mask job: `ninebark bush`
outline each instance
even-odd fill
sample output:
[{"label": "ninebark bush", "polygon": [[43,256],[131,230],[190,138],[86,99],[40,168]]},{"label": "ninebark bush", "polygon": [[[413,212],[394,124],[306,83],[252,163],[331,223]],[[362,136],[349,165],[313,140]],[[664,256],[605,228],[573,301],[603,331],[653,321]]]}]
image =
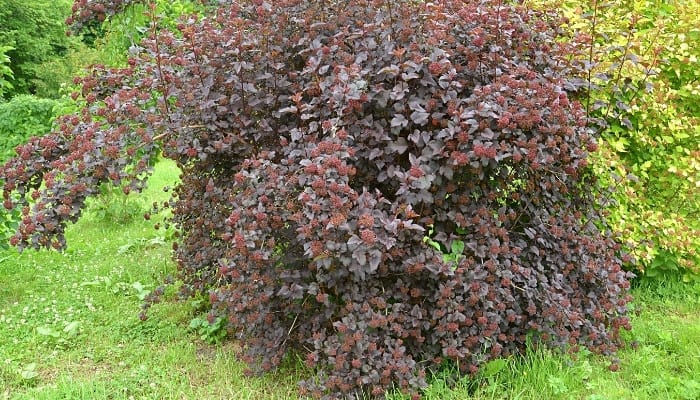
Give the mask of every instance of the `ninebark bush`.
[{"label": "ninebark bush", "polygon": [[[183,18],[176,32],[158,29],[155,20],[151,33],[124,69],[97,68],[80,82],[87,106],[77,115],[64,118],[60,130],[18,148],[18,156],[1,168],[6,208],[21,208],[24,218],[13,243],[21,247],[64,246],[65,223],[79,218],[86,196],[95,194],[101,182],[111,181],[128,191],[141,189],[149,172],[149,160],[157,151],[178,162],[183,177],[168,205],[181,235],[174,252],[185,294],[208,293],[212,304],[212,318],[226,317],[228,330],[242,342],[242,357],[255,372],[275,368],[289,352],[300,353],[317,375],[299,384],[303,395],[334,398],[364,393],[379,396],[393,386],[416,395],[426,384],[426,372],[451,360],[465,373],[474,373],[484,361],[522,351],[528,341],[574,350],[582,345],[605,355],[617,351],[620,327],[630,327],[626,315],[628,279],[621,267],[619,250],[598,211],[601,201],[586,159],[597,146],[582,106],[568,97],[579,85],[570,77],[578,50],[563,40],[556,15],[495,1],[264,1],[211,3],[207,16]],[[74,23],[120,9],[126,1],[76,1]]]}]

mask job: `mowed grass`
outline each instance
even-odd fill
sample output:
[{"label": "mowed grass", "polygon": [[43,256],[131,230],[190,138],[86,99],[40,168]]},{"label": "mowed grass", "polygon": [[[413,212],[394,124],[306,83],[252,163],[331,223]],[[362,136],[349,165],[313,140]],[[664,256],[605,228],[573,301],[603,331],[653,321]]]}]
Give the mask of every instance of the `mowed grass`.
[{"label": "mowed grass", "polygon": [[[69,249],[63,253],[8,250],[0,258],[0,399],[297,399],[297,382],[312,373],[293,360],[275,373],[259,377],[245,377],[245,365],[235,360],[236,344],[230,341],[212,345],[202,340],[201,333],[188,328],[192,320],[202,317],[193,301],[177,301],[171,289],[165,301],[152,307],[145,322],[138,319],[143,296],[176,271],[170,256],[169,232],[152,228],[159,217],[146,222],[141,216],[153,202],[168,198],[161,187],[175,183],[179,171],[172,163],[160,162],[147,190],[142,197],[108,196],[92,203],[83,219],[67,231]],[[610,360],[582,352],[575,359],[545,350],[530,351],[529,355],[491,362],[476,377],[453,382],[444,374],[434,375],[424,397],[430,399],[700,399],[700,286],[676,283],[642,285],[635,289],[633,331],[624,334],[626,339],[639,345],[620,352],[620,371],[609,372]],[[392,394],[389,399],[402,399],[402,395]]]},{"label": "mowed grass", "polygon": [[632,331],[624,333],[625,340],[629,345],[617,354],[619,361],[619,371],[610,372],[611,358],[595,356],[585,350],[572,357],[541,349],[529,352],[526,356],[494,361],[486,365],[474,379],[460,381],[449,390],[444,378],[438,376],[426,393],[430,399],[567,399],[604,400],[608,399],[651,400],[672,399],[695,400],[700,399],[700,286],[674,282],[646,284],[633,290],[635,297]]},{"label": "mowed grass", "polygon": [[231,343],[213,346],[202,341],[197,333],[188,331],[189,322],[197,315],[191,302],[177,302],[172,294],[167,301],[152,308],[145,323],[138,319],[143,295],[163,282],[166,275],[174,273],[175,267],[170,258],[171,247],[164,229],[154,230],[157,218],[145,222],[142,216],[154,200],[168,198],[161,188],[176,181],[178,172],[174,164],[161,162],[142,200],[125,200],[117,196],[110,201],[96,201],[82,220],[67,231],[69,247],[64,253],[44,251],[6,252],[0,265],[0,398],[23,399],[197,399],[201,398],[286,399],[296,396],[296,377],[291,369],[262,379],[244,377],[245,366],[234,359],[235,345]]}]

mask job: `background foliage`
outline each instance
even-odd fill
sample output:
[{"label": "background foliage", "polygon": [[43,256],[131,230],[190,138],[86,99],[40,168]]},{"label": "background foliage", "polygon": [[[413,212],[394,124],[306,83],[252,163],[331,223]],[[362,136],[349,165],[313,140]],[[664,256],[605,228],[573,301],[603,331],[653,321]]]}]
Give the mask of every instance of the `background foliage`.
[{"label": "background foliage", "polygon": [[[93,24],[80,35],[67,37],[64,22],[71,12],[70,0],[62,0],[53,2],[0,0],[0,18],[4,22],[0,29],[0,160],[5,161],[16,154],[14,150],[16,146],[24,143],[31,137],[42,136],[50,131],[55,117],[77,113],[84,105],[79,98],[69,94],[79,88],[73,83],[74,76],[85,75],[85,68],[98,63],[114,66],[126,65],[129,48],[139,43],[148,31],[150,20],[144,13],[146,9],[143,4],[135,4],[123,13]],[[110,188],[103,187],[98,202],[107,217],[121,219],[139,214],[140,206],[125,207],[125,203],[133,204],[135,199],[127,199]],[[197,2],[185,0],[158,1],[157,12],[160,24],[174,26],[178,16],[201,9]],[[19,215],[16,210],[8,212],[1,210],[4,229],[0,235],[0,246],[7,246],[7,241],[17,226]],[[134,211],[127,214],[121,212],[128,207]]]},{"label": "background foliage", "polygon": [[9,82],[13,79],[13,74],[12,70],[9,65],[10,63],[10,58],[6,53],[14,48],[10,46],[4,45],[0,45],[0,102],[4,101],[4,93],[9,91],[13,89],[13,85]]},{"label": "background foliage", "polygon": [[156,6],[155,13],[158,17],[157,21],[148,18],[147,5],[142,2],[137,1],[125,8],[122,12],[106,16],[99,27],[93,28],[94,46],[98,51],[100,63],[111,66],[125,66],[130,53],[134,51],[150,30],[152,23],[156,22],[160,28],[167,28],[174,30],[180,17],[184,15],[193,15],[204,10],[200,1],[194,0],[158,0],[150,3]]},{"label": "background foliage", "polygon": [[66,59],[74,47],[79,46],[78,40],[65,36],[66,28],[62,21],[70,14],[71,0],[44,1],[40,0],[0,0],[0,38],[0,47],[5,47],[5,55],[9,57],[9,67],[13,73],[10,82],[13,88],[5,88],[3,95],[7,99],[16,94],[35,94],[41,97],[55,97],[60,83],[68,81],[76,70],[77,65]]},{"label": "background foliage", "polygon": [[609,219],[622,235],[621,240],[637,261],[629,267],[648,277],[659,277],[670,274],[682,275],[687,281],[700,271],[700,131],[700,46],[700,15],[697,11],[700,4],[694,0],[668,2],[635,0],[621,3],[592,2],[582,6],[580,2],[564,3],[572,22],[569,27],[588,37],[591,62],[585,78],[593,85],[586,101],[590,116],[598,119],[602,130],[601,151],[596,154],[594,166],[597,175],[614,187],[616,203],[609,210]]},{"label": "background foliage", "polygon": [[[7,102],[0,102],[0,161],[4,162],[16,155],[15,148],[34,136],[41,136],[51,131],[53,120],[55,116],[54,112],[61,102],[53,99],[44,99],[29,95],[17,95]],[[15,232],[20,220],[19,210],[7,210],[3,208],[0,212],[0,248],[8,248],[8,240]]]},{"label": "background foliage", "polygon": [[18,145],[23,144],[31,137],[36,136],[41,136],[51,131],[53,120],[55,116],[53,109],[59,105],[59,101],[51,99],[41,98],[30,95],[17,95],[9,101],[4,103],[0,103],[0,160],[5,161],[16,154],[15,149]]},{"label": "background foliage", "polygon": [[[130,46],[138,44],[150,26],[150,22],[144,14],[145,6],[137,2],[119,14],[93,21],[78,35],[67,35],[65,21],[71,14],[71,0],[0,0],[0,49],[0,93],[6,100],[17,94],[33,94],[41,97],[56,98],[60,96],[60,87],[70,83],[74,76],[82,73],[82,69],[91,64],[100,63],[115,66],[125,64]],[[159,23],[172,26],[179,15],[192,12],[201,7],[197,1],[187,0],[161,1],[157,2],[160,18]]]}]

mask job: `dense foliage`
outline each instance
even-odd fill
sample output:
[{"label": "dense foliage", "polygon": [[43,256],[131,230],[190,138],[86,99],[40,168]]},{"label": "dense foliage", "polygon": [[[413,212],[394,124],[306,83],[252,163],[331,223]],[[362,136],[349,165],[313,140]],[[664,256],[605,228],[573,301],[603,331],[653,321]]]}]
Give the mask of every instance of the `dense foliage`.
[{"label": "dense foliage", "polygon": [[[302,393],[337,398],[363,392],[381,396],[392,384],[413,394],[426,384],[426,372],[451,361],[463,372],[475,372],[485,360],[522,351],[528,341],[574,350],[581,344],[606,355],[617,350],[619,328],[626,327],[627,275],[622,271],[619,248],[607,231],[597,208],[606,201],[594,192],[587,154],[598,147],[583,107],[568,96],[581,85],[569,77],[580,68],[571,56],[577,52],[560,35],[560,22],[556,15],[493,1],[439,1],[428,3],[405,1],[286,1],[274,2],[227,2],[203,16],[183,19],[175,33],[157,28],[155,6],[148,8],[154,21],[148,38],[133,50],[125,69],[98,67],[79,81],[86,107],[76,115],[64,117],[55,133],[31,140],[0,171],[6,208],[22,210],[23,220],[13,243],[22,248],[65,247],[65,223],[79,219],[86,197],[96,194],[104,181],[119,185],[127,192],[141,189],[149,172],[149,160],[159,151],[178,162],[183,177],[168,205],[182,237],[174,249],[185,294],[209,293],[213,321],[225,318],[228,330],[242,341],[242,356],[255,372],[275,368],[290,351],[301,354],[317,375],[301,384]],[[128,1],[76,1],[74,25],[121,10]]]},{"label": "dense foliage", "polygon": [[587,34],[591,38],[589,79],[592,84],[588,105],[591,116],[598,118],[602,126],[601,150],[594,160],[596,174],[617,188],[609,220],[622,235],[621,240],[638,261],[631,267],[649,277],[682,273],[687,280],[700,271],[700,107],[700,46],[700,18],[697,1],[682,1],[663,4],[653,1],[638,0],[621,4],[594,2],[582,8],[579,1],[566,4],[573,29]]},{"label": "dense foliage", "polygon": [[13,49],[12,46],[0,45],[0,103],[4,100],[3,96],[5,92],[8,92],[13,89],[13,85],[9,81],[13,79],[13,71],[9,66],[10,62],[10,58],[6,53]]},{"label": "dense foliage", "polygon": [[[127,7],[122,12],[105,14],[104,20],[97,26],[90,29],[94,37],[94,46],[98,50],[100,63],[110,66],[125,66],[129,57],[129,49],[138,44],[149,32],[150,16],[154,11],[158,17],[158,25],[172,30],[176,29],[178,18],[183,15],[193,14],[202,10],[202,4],[196,0],[155,0],[150,4],[155,4],[156,8],[151,12],[147,12],[147,5],[142,2],[135,2]],[[101,9],[96,2],[90,2],[91,7]],[[81,35],[85,38],[85,27],[81,27]],[[74,17],[69,17],[68,22],[72,22]]]},{"label": "dense foliage", "polygon": [[[50,99],[43,99],[30,95],[17,95],[7,102],[0,102],[0,160],[4,162],[16,155],[15,148],[34,136],[40,136],[50,132],[52,127],[52,122],[54,118],[54,110],[61,102]],[[9,239],[15,234],[20,220],[20,212],[16,209],[12,210],[0,209],[0,249],[8,248]]]},{"label": "dense foliage", "polygon": [[[69,84],[74,75],[80,75],[84,66],[99,62],[109,65],[121,65],[126,63],[129,46],[140,41],[150,23],[144,13],[146,5],[140,4],[127,8],[124,13],[112,15],[102,21],[94,20],[77,35],[66,35],[65,21],[71,14],[71,0],[0,0],[0,93],[6,100],[18,94],[32,94],[41,97],[57,98],[62,85]],[[196,0],[158,0],[158,12],[162,17],[161,22],[173,26],[178,15],[195,11],[198,7]]]},{"label": "dense foliage", "polygon": [[[16,155],[15,149],[26,142],[29,138],[46,134],[51,131],[56,109],[61,105],[61,101],[49,99],[43,99],[30,95],[18,95],[6,102],[0,102],[0,160],[4,162]],[[19,210],[12,210],[0,209],[0,248],[7,248],[9,238],[15,234],[20,218]]]},{"label": "dense foliage", "polygon": [[9,101],[4,103],[0,103],[0,160],[4,161],[16,155],[15,150],[16,146],[25,143],[30,137],[43,135],[51,131],[54,114],[54,108],[60,104],[58,101],[50,99],[43,99],[28,95],[19,95],[14,97]]},{"label": "dense foliage", "polygon": [[[7,99],[16,94],[35,94],[44,97],[56,94],[60,79],[77,71],[64,62],[70,49],[78,44],[78,41],[66,36],[63,21],[70,11],[70,0],[43,1],[39,0],[0,0],[0,48],[5,48],[4,54],[9,58],[8,66],[12,72],[9,81],[11,88],[0,89]],[[0,72],[0,84],[2,81],[2,72]]]}]

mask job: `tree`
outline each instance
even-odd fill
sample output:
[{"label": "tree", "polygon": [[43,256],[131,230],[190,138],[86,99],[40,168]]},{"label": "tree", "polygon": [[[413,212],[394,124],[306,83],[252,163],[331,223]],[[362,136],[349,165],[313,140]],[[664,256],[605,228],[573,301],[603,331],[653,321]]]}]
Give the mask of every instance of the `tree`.
[{"label": "tree", "polygon": [[10,59],[10,66],[14,77],[11,81],[14,89],[5,93],[6,98],[18,93],[30,94],[37,94],[37,76],[42,73],[41,65],[46,62],[66,55],[73,41],[65,35],[64,19],[70,14],[70,0],[57,0],[48,2],[39,0],[0,0],[0,18],[3,22],[0,26],[0,46],[8,46],[13,48],[5,53]]}]

